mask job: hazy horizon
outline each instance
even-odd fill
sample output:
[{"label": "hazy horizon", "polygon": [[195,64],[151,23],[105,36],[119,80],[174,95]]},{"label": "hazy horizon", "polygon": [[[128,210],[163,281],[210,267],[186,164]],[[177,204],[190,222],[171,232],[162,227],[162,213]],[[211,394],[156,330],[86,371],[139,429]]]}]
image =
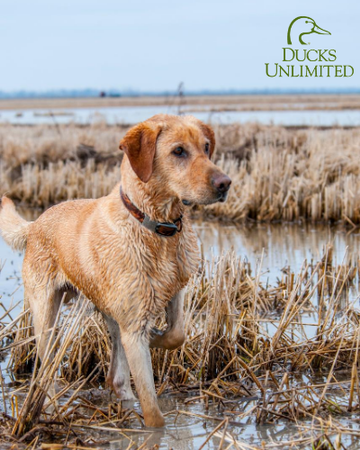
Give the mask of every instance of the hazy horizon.
[{"label": "hazy horizon", "polygon": [[[63,98],[74,98],[99,97],[100,93],[104,92],[106,97],[122,97],[161,96],[178,96],[178,89],[163,91],[146,91],[128,90],[120,91],[112,89],[106,90],[85,88],[83,89],[60,89],[41,91],[29,91],[25,90],[15,91],[0,91],[0,99],[4,100],[9,99]],[[341,88],[295,89],[278,89],[259,89],[237,90],[230,89],[224,90],[187,91],[185,88],[182,92],[182,95],[190,97],[203,96],[223,96],[270,95],[341,95],[360,94],[360,88]]]}]

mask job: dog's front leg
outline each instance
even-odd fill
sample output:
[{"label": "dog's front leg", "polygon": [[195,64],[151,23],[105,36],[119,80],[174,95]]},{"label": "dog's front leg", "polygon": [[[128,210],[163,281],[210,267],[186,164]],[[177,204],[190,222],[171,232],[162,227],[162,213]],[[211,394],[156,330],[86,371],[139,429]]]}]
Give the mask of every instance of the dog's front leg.
[{"label": "dog's front leg", "polygon": [[121,336],[126,355],[135,384],[141,405],[146,426],[151,427],[162,427],[165,423],[163,416],[159,408],[155,389],[149,344],[148,339],[141,333],[131,333],[121,329]]},{"label": "dog's front leg", "polygon": [[170,350],[175,349],[183,344],[185,340],[184,327],[184,313],[183,309],[184,305],[184,296],[185,290],[183,289],[174,296],[168,304],[166,309],[167,327],[163,332],[155,328],[151,330],[150,347],[169,349]]}]

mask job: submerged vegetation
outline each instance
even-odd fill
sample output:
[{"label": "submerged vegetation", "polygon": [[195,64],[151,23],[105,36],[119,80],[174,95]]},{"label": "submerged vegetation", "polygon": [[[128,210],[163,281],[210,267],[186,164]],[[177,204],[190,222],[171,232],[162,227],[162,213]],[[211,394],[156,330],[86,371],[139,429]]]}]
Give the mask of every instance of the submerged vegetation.
[{"label": "submerged vegetation", "polygon": [[[271,221],[295,221],[300,220],[323,221],[344,221],[353,226],[360,224],[360,128],[301,129],[253,124],[214,125],[217,139],[217,148],[215,158],[234,181],[227,203],[192,211],[197,217],[216,218],[238,222],[246,220]],[[0,192],[4,193],[26,205],[45,208],[60,201],[76,198],[100,197],[107,194],[120,178],[120,166],[122,154],[118,147],[119,141],[127,130],[126,126],[110,126],[100,123],[89,126],[67,125],[48,126],[44,125],[28,126],[0,125]]]},{"label": "submerged vegetation", "polygon": [[[274,287],[261,282],[261,266],[254,268],[230,252],[203,265],[188,287],[185,303],[185,327],[187,338],[183,346],[175,351],[152,350],[155,381],[159,395],[169,397],[187,394],[182,408],[165,413],[167,424],[176,422],[179,416],[192,415],[205,421],[214,431],[205,433],[203,443],[215,437],[219,448],[257,449],[273,448],[274,444],[250,445],[235,437],[234,430],[249,424],[274,424],[280,421],[296,425],[297,430],[292,443],[300,448],[342,449],[341,435],[360,438],[360,431],[356,426],[356,417],[349,428],[337,420],[345,416],[352,422],[352,414],[359,412],[360,400],[358,372],[360,337],[358,301],[348,294],[359,278],[359,264],[333,265],[332,249],[329,245],[318,263],[304,263],[299,273],[295,274],[288,267]],[[39,368],[36,355],[29,312],[25,311],[13,320],[10,310],[1,317],[0,332],[3,354],[8,355],[8,369],[18,381],[8,385],[2,380],[3,413],[0,425],[2,442],[15,443],[23,448],[97,448],[120,436],[128,440],[128,448],[149,448],[146,443],[150,435],[143,426],[141,412],[137,406],[122,404],[106,390],[104,381],[109,361],[111,344],[101,317],[87,300],[81,297],[64,307],[53,330],[58,334],[54,346],[57,350],[54,363],[48,357]],[[193,412],[188,407],[202,403],[205,413]],[[275,446],[285,448],[291,443],[280,440]],[[53,447],[45,442],[58,442],[65,447]],[[50,388],[56,379],[56,395]],[[136,445],[131,433],[137,433]],[[47,348],[47,356],[51,354],[53,348]],[[41,406],[46,395],[45,407]]]}]

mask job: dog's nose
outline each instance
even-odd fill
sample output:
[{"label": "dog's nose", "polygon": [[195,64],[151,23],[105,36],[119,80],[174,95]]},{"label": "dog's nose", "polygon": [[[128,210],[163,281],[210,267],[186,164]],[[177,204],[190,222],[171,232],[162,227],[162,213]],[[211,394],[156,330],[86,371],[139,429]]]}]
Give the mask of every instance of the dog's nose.
[{"label": "dog's nose", "polygon": [[226,193],[229,189],[232,181],[231,180],[227,175],[223,174],[217,176],[212,179],[212,183],[215,188],[221,193]]}]

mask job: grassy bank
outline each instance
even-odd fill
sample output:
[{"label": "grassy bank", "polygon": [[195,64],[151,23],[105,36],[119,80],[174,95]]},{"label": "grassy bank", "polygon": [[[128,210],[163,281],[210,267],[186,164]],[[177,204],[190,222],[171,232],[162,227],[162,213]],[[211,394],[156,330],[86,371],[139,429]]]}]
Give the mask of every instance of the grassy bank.
[{"label": "grassy bank", "polygon": [[[332,449],[330,443],[344,435],[360,438],[360,431],[353,425],[345,426],[341,419],[351,420],[359,412],[360,396],[358,374],[360,336],[358,302],[352,301],[349,292],[359,274],[359,264],[335,266],[332,261],[332,248],[328,247],[319,263],[304,263],[300,272],[295,274],[289,268],[273,287],[260,282],[261,267],[251,267],[230,253],[206,263],[188,287],[185,304],[186,341],[182,347],[173,351],[153,350],[152,355],[155,380],[159,396],[182,396],[184,408],[168,412],[166,418],[167,424],[176,421],[178,416],[191,414],[204,419],[212,431],[207,437],[218,436],[219,448],[225,448],[235,440],[232,448],[262,449],[273,448],[274,443],[265,443],[261,446],[249,445],[234,439],[234,428],[252,424],[274,424],[280,421],[299,426],[292,440],[300,448]],[[83,298],[66,307],[57,322],[57,354],[54,365],[48,360],[37,370],[30,317],[28,311],[13,319],[10,312],[1,318],[0,337],[3,344],[2,354],[12,353],[7,367],[21,383],[7,385],[2,380],[3,406],[5,410],[0,425],[2,442],[18,444],[21,448],[37,448],[49,442],[60,442],[70,448],[97,448],[120,436],[129,439],[129,448],[133,448],[129,435],[131,431],[143,433],[141,410],[121,404],[104,389],[104,378],[109,362],[110,342],[101,318]],[[41,405],[46,392],[55,378],[58,393],[47,399],[47,404],[53,404],[53,409],[45,412]],[[203,404],[203,412],[193,413],[186,409],[191,404]],[[24,378],[23,373],[33,371],[31,378]]]},{"label": "grassy bank", "polygon": [[[238,222],[245,220],[274,221],[310,220],[315,221],[345,221],[356,225],[360,223],[360,129],[297,129],[253,124],[215,126],[217,141],[216,159],[234,180],[228,202],[193,211],[195,215],[205,218],[216,218]],[[0,193],[5,193],[25,205],[47,207],[54,203],[73,198],[98,197],[107,194],[119,179],[120,174],[119,167],[122,156],[117,145],[128,128],[119,126],[109,126],[100,123],[92,126],[22,126],[0,125]]]}]

